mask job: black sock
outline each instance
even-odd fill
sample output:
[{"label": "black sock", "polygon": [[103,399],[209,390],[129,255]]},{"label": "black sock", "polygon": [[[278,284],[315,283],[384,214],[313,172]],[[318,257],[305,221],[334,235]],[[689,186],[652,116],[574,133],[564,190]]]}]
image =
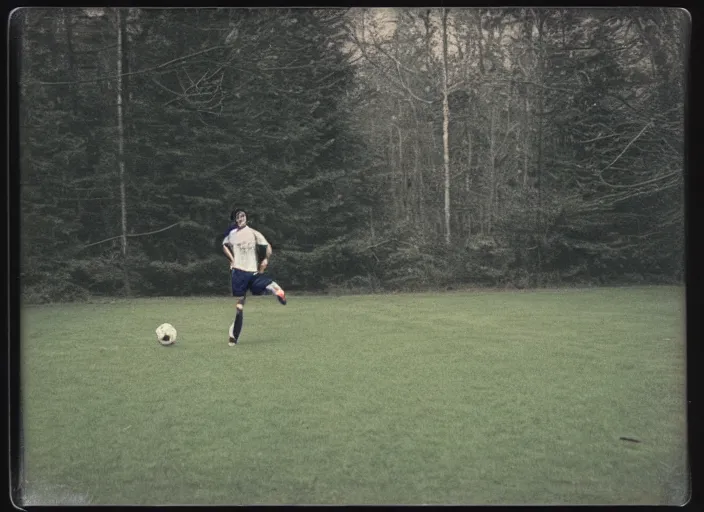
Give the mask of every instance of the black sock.
[{"label": "black sock", "polygon": [[235,340],[238,340],[240,334],[242,329],[243,319],[243,312],[242,310],[238,310],[235,318],[233,332],[233,336]]}]

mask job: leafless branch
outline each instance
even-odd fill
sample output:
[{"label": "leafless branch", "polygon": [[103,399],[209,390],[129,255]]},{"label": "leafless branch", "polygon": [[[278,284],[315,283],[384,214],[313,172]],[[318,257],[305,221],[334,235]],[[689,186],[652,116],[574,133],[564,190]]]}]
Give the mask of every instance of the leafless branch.
[{"label": "leafless branch", "polygon": [[674,180],[669,183],[660,186],[656,188],[648,188],[644,190],[628,192],[624,191],[600,197],[594,200],[586,202],[579,210],[583,213],[594,212],[602,212],[607,208],[611,207],[623,201],[646,195],[654,194],[674,187],[679,185],[679,180]]},{"label": "leafless branch", "polygon": [[620,186],[607,183],[603,178],[603,173],[613,165],[628,149],[646,130],[647,128],[651,126],[652,122],[648,122],[644,127],[626,146],[616,158],[602,170],[598,172],[598,176],[601,181],[608,186],[616,188]]},{"label": "leafless branch", "polygon": [[131,76],[162,70],[174,64],[187,60],[191,58],[217,50],[226,49],[230,47],[219,45],[177,58],[153,67],[131,72],[124,73],[117,75],[112,75],[85,80],[71,81],[49,82],[41,81],[35,82],[41,85],[66,85],[86,83],[93,83],[103,81],[115,80],[119,77]]},{"label": "leafless branch", "polygon": [[432,104],[434,102],[431,100],[427,100],[419,97],[415,94],[413,92],[404,82],[398,62],[397,63],[397,68],[398,72],[399,80],[405,91],[415,99],[424,103],[428,104]]},{"label": "leafless branch", "polygon": [[365,246],[364,250],[370,250],[377,247],[390,243],[393,240],[384,240],[382,241],[366,247]]},{"label": "leafless branch", "polygon": [[412,74],[419,75],[419,72],[405,66],[396,58],[383,48],[382,44],[376,43],[373,46],[384,55],[395,62],[398,67]]},{"label": "leafless branch", "polygon": [[[136,234],[128,234],[124,236],[130,237],[134,237],[145,236],[154,234],[165,231],[183,223],[183,221],[180,221],[161,229],[149,232]],[[78,249],[79,251],[95,245],[96,245],[112,240],[117,239],[122,237],[122,235],[119,235],[112,237],[96,242],[83,246]]]},{"label": "leafless branch", "polygon": [[[433,101],[421,98],[414,94],[410,89],[403,81],[401,70],[400,63],[397,59],[393,59],[395,62],[398,75],[398,79],[393,78],[378,65],[369,55],[365,48],[368,44],[359,40],[353,32],[349,32],[352,40],[360,51],[367,62],[369,62],[372,66],[378,70],[384,75],[392,80],[398,86],[417,100],[427,104],[432,104]],[[374,45],[374,47],[378,49],[378,46]]]},{"label": "leafless branch", "polygon": [[154,77],[152,77],[152,82],[153,82],[160,87],[168,92],[180,97],[182,96],[182,94],[167,87],[160,82]]},{"label": "leafless branch", "polygon": [[601,181],[613,188],[617,188],[626,189],[642,187],[646,185],[652,184],[675,176],[682,173],[675,171],[668,174],[638,183],[629,185],[618,185],[605,183],[603,179]]},{"label": "leafless branch", "polygon": [[593,142],[600,140],[616,137],[618,135],[616,134],[611,134],[602,136],[601,133],[600,135],[591,139],[585,140],[575,140],[576,143],[580,143],[581,144]]}]

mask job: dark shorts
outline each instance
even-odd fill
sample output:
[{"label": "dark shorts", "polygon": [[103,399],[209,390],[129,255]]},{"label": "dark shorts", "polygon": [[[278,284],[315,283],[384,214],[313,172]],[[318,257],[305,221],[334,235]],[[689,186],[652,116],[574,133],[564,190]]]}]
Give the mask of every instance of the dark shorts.
[{"label": "dark shorts", "polygon": [[232,296],[237,297],[244,297],[249,289],[253,295],[263,295],[267,293],[266,287],[274,281],[272,279],[262,274],[254,272],[249,272],[237,269],[231,269],[231,280]]}]

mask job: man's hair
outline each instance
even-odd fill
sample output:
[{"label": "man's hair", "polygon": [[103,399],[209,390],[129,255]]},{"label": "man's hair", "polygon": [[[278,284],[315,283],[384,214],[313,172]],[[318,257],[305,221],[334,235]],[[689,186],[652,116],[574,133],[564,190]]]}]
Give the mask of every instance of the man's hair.
[{"label": "man's hair", "polygon": [[235,222],[237,214],[241,212],[245,214],[248,218],[249,216],[245,210],[240,208],[233,209],[230,215],[230,220]]}]

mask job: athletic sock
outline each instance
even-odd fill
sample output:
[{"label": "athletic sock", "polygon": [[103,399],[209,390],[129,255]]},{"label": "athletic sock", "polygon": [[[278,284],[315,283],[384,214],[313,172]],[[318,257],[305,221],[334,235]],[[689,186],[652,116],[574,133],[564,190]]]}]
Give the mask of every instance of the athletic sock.
[{"label": "athletic sock", "polygon": [[239,336],[241,332],[243,323],[243,312],[242,310],[238,310],[235,318],[233,332],[233,336],[236,341],[239,339]]}]

